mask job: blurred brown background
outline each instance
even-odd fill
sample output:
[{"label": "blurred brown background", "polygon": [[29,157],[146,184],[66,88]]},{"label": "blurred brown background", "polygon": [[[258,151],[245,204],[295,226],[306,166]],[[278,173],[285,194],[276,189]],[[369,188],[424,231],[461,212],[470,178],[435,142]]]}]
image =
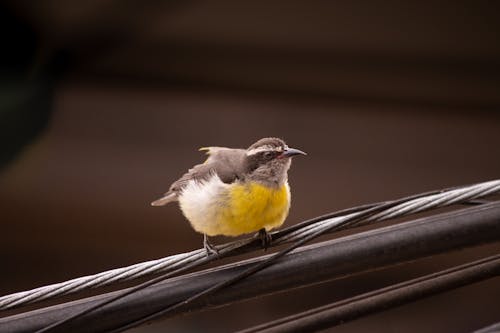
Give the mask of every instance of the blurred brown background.
[{"label": "blurred brown background", "polygon": [[[203,237],[192,231],[175,204],[159,209],[148,205],[187,169],[204,158],[196,148],[209,145],[245,147],[262,136],[280,136],[292,146],[308,151],[309,157],[296,159],[290,173],[293,202],[288,224],[348,206],[395,198],[427,190],[499,178],[500,163],[500,55],[498,7],[487,1],[423,3],[419,1],[326,2],[316,1],[97,1],[8,1],[1,3],[2,47],[1,141],[0,200],[2,240],[0,244],[1,295],[198,248]],[[182,332],[226,332],[252,325],[499,251],[499,244],[462,251],[379,272],[182,317],[139,328],[134,332],[153,332],[163,329]],[[331,330],[337,332],[468,332],[499,320],[500,282],[498,278],[353,322]]]}]

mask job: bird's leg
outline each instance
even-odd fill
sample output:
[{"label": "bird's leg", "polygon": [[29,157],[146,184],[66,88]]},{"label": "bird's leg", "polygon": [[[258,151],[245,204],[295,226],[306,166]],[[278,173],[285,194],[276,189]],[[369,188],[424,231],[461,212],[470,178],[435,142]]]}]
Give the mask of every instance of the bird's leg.
[{"label": "bird's leg", "polygon": [[207,256],[210,256],[211,254],[216,255],[220,254],[219,253],[217,249],[209,240],[208,236],[205,234],[204,233],[203,246],[207,253]]},{"label": "bird's leg", "polygon": [[261,228],[258,233],[258,237],[260,238],[263,249],[264,249],[265,252],[269,246],[270,246],[272,241],[272,237],[270,233],[269,234],[265,228]]}]

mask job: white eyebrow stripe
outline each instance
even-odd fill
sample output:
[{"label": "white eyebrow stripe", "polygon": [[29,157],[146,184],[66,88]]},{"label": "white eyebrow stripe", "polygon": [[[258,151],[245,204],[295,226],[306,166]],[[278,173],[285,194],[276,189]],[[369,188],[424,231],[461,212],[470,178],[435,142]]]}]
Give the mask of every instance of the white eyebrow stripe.
[{"label": "white eyebrow stripe", "polygon": [[[280,146],[277,147],[268,145],[263,145],[265,146],[258,147],[247,151],[246,155],[249,156],[254,155],[260,152],[265,151],[275,151],[282,152],[283,150],[284,149]],[[288,146],[285,146],[285,150],[288,149]]]},{"label": "white eyebrow stripe", "polygon": [[263,151],[267,151],[272,150],[275,148],[267,145],[256,148],[254,148],[252,149],[247,151],[246,155],[249,156],[254,155]]}]

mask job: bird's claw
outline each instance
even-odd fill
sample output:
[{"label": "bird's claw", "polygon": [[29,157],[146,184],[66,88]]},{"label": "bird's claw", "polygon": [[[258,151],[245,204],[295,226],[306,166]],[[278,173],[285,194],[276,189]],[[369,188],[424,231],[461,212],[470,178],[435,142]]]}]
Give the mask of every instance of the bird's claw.
[{"label": "bird's claw", "polygon": [[209,240],[207,235],[204,235],[203,244],[205,250],[207,255],[207,257],[211,255],[219,255],[219,251],[218,250]]},{"label": "bird's claw", "polygon": [[263,228],[259,230],[258,235],[258,236],[261,241],[262,248],[263,248],[265,252],[270,245],[271,245],[272,241],[272,237],[270,233],[269,234],[265,228]]}]

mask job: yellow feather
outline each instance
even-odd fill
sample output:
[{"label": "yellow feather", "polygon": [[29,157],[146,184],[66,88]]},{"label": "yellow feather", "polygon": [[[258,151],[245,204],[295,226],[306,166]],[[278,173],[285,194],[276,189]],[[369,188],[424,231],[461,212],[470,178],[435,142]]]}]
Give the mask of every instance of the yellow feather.
[{"label": "yellow feather", "polygon": [[248,233],[255,232],[263,228],[270,230],[282,225],[288,214],[290,203],[290,195],[289,188],[287,184],[278,189],[272,188],[256,183],[251,183],[247,184],[236,184],[232,186],[229,192],[229,199],[226,203],[227,206],[220,210],[219,220],[217,224],[217,230],[216,234],[220,234],[228,236],[235,236]]}]

